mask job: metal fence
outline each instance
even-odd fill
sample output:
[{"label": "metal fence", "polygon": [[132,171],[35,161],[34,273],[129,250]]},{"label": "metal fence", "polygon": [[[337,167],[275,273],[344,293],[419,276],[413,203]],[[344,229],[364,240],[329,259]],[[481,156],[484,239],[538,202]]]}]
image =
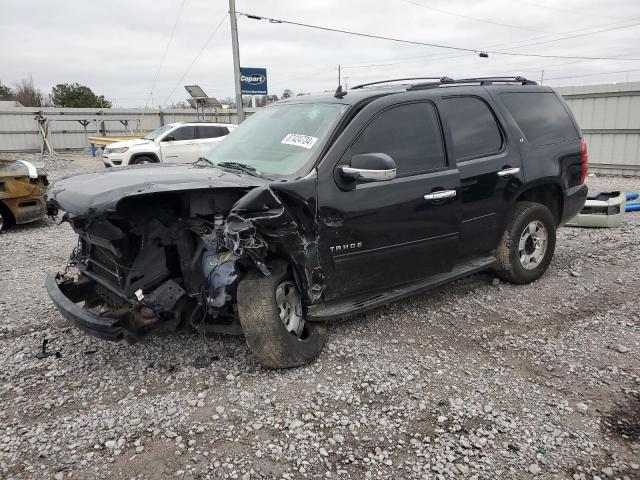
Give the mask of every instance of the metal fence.
[{"label": "metal fence", "polygon": [[627,82],[629,83],[563,87],[556,89],[566,100],[580,125],[588,147],[590,172],[632,175],[640,175],[640,82]]},{"label": "metal fence", "polygon": [[[43,143],[43,135],[46,134],[54,150],[59,151],[84,149],[88,147],[87,136],[106,135],[116,136],[134,133],[143,134],[165,124],[174,122],[203,120],[226,123],[237,123],[236,109],[213,109],[198,114],[194,109],[171,109],[159,110],[125,109],[49,108],[28,107],[0,108],[0,152],[33,151],[40,151]],[[244,109],[249,115],[254,109]]]},{"label": "metal fence", "polygon": [[[152,130],[166,123],[204,119],[218,122],[237,123],[236,111],[228,109],[214,109],[198,116],[195,110],[187,109],[146,110],[138,109],[71,109],[18,107],[0,109],[0,151],[39,151],[42,143],[41,123],[36,119],[40,113],[48,120],[49,136],[54,150],[83,149],[87,147],[87,135],[122,135],[134,131],[139,133]],[[590,161],[590,171],[604,173],[640,175],[640,82],[569,87],[561,87],[556,90],[565,98],[579,122],[588,145]],[[256,110],[247,108],[249,114]]]}]

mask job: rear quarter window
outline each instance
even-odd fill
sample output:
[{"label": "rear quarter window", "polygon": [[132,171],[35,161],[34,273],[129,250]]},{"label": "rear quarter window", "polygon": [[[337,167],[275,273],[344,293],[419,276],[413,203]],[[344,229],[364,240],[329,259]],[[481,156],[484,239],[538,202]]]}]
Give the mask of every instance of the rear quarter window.
[{"label": "rear quarter window", "polygon": [[218,138],[226,135],[230,132],[226,127],[214,126],[198,126],[198,138],[204,139],[209,138]]},{"label": "rear quarter window", "polygon": [[550,145],[579,138],[578,133],[568,113],[554,92],[505,92],[500,95],[504,104],[520,128],[527,141],[534,146]]},{"label": "rear quarter window", "polygon": [[476,97],[467,96],[445,98],[442,103],[442,110],[448,121],[451,132],[456,161],[461,161],[495,154],[500,151],[503,143],[501,132],[492,112],[484,101]]}]

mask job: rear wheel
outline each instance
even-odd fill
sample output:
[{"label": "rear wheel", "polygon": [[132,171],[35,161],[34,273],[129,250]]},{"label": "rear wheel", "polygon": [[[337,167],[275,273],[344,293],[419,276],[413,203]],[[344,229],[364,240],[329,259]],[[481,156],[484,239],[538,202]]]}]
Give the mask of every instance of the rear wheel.
[{"label": "rear wheel", "polygon": [[0,211],[0,232],[2,232],[4,228],[4,219],[2,211]]},{"label": "rear wheel", "polygon": [[300,292],[291,275],[285,262],[276,262],[272,267],[272,275],[265,277],[258,271],[249,272],[245,278],[239,282],[237,292],[237,301],[239,317],[248,346],[264,366],[271,368],[289,368],[307,364],[317,357],[324,346],[327,334],[326,324],[322,323],[305,321],[303,312]]},{"label": "rear wheel", "polygon": [[518,202],[509,215],[506,228],[498,248],[495,270],[498,276],[513,283],[524,284],[534,281],[542,276],[548,267],[554,254],[556,239],[556,224],[552,213],[546,206],[531,202]]}]

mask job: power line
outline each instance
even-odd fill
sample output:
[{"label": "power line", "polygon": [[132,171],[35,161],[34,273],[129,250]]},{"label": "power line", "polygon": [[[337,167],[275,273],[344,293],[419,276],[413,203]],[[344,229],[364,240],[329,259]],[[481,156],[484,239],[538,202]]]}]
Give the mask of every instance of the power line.
[{"label": "power line", "polygon": [[[362,62],[342,63],[343,67],[347,69],[358,68],[367,68],[381,66],[391,66],[415,62],[424,59],[429,59],[429,61],[436,61],[460,58],[468,54],[459,54],[461,55],[443,56],[423,55],[419,56],[395,58],[390,58],[380,63],[360,64]],[[599,31],[582,32],[585,30],[590,30],[594,28],[598,28],[617,25],[621,23],[627,23],[636,18],[631,18],[633,19],[591,26],[569,31],[559,32],[558,35],[571,35],[580,33],[580,36],[586,36]],[[525,42],[550,36],[549,34],[539,36],[531,37],[514,43],[521,43],[521,45],[514,45],[502,42],[495,44],[488,45],[482,50],[503,46],[511,48],[518,48],[533,45]],[[562,40],[565,38],[561,38],[551,41]],[[399,61],[397,60],[409,60],[407,61]]]},{"label": "power line", "polygon": [[[538,3],[528,1],[520,0],[515,0],[518,2],[527,5],[559,12],[568,13],[575,15],[576,11],[572,10],[562,9],[556,7],[552,7]],[[581,9],[579,13],[580,16],[588,16],[600,18],[607,18],[619,20],[623,20],[622,17],[618,17],[596,14],[591,14],[584,11],[586,9]]]},{"label": "power line", "polygon": [[174,37],[175,31],[181,15],[181,13],[186,2],[186,0],[182,0],[172,29],[170,35],[170,37],[166,45],[159,65],[155,75],[149,95],[151,97],[155,88],[157,81],[168,52],[170,46]]},{"label": "power line", "polygon": [[607,60],[640,61],[640,58],[622,58],[587,56],[555,55],[528,53],[524,53],[501,51],[485,50],[477,48],[457,47],[448,45],[409,40],[351,31],[291,21],[260,16],[241,12],[237,12],[237,14],[256,20],[265,20],[271,23],[287,24],[302,27],[362,37],[389,41],[399,43],[418,45],[451,50],[475,53],[489,53],[499,55],[547,58],[576,59],[593,60]]},{"label": "power line", "polygon": [[611,71],[597,73],[568,76],[558,77],[553,77],[545,80],[556,80],[567,79],[578,78],[603,75],[614,74],[624,73],[639,72],[640,69],[633,69],[629,70]]},{"label": "power line", "polygon": [[193,59],[183,74],[177,82],[166,99],[164,103],[167,103],[171,98],[175,91],[185,78],[188,74],[195,63],[199,58],[218,31],[228,16],[228,12],[226,12],[211,34],[201,48],[197,55]]},{"label": "power line", "polygon": [[[530,43],[525,45],[515,46],[511,48],[521,48],[527,46],[546,44],[569,39],[605,32],[610,31],[623,29],[628,28],[637,27],[640,23],[633,23],[635,24],[613,27],[609,28],[600,30],[593,32],[589,32],[572,35],[563,37],[556,39],[538,42]],[[636,17],[629,20],[628,21],[636,20],[640,17]]]},{"label": "power line", "polygon": [[484,23],[505,27],[514,29],[531,31],[540,33],[540,32],[549,34],[555,33],[542,30],[534,29],[518,25],[509,24],[486,19],[471,16],[457,13],[446,10],[429,5],[417,2],[413,0],[401,0],[404,2],[416,6],[449,15],[462,18]]},{"label": "power line", "polygon": [[296,22],[244,13],[242,12],[237,12],[238,15],[241,15],[254,20],[265,20],[271,23],[288,24],[303,27],[351,35],[369,38],[391,41],[396,42],[447,49],[459,51],[463,51],[477,53],[477,49],[464,48],[432,43],[399,39],[395,38],[363,33],[344,30]]}]

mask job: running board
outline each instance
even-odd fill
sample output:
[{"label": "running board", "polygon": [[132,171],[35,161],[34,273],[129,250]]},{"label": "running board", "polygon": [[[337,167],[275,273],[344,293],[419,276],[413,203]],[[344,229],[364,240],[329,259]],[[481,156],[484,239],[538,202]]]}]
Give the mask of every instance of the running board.
[{"label": "running board", "polygon": [[450,282],[484,270],[491,266],[496,260],[494,256],[488,256],[471,260],[457,265],[449,272],[437,275],[418,283],[394,288],[390,291],[368,295],[354,300],[334,302],[308,307],[307,318],[311,321],[322,321],[335,319],[360,313],[409,296],[432,289]]}]

